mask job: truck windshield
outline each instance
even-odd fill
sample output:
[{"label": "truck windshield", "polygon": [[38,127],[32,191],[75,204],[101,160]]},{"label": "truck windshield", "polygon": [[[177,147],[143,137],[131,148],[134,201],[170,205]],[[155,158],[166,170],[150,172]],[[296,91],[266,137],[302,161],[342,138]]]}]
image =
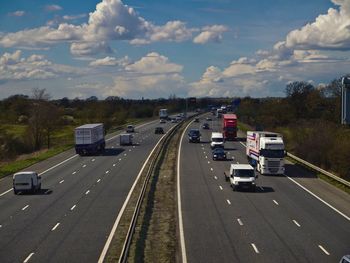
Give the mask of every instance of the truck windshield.
[{"label": "truck windshield", "polygon": [[223,142],[223,138],[212,138],[212,141],[215,142]]},{"label": "truck windshield", "polygon": [[235,172],[235,176],[240,177],[253,177],[255,176],[254,171],[255,170],[236,170]]},{"label": "truck windshield", "polygon": [[284,158],[284,150],[275,150],[261,149],[260,151],[260,155],[267,158]]}]

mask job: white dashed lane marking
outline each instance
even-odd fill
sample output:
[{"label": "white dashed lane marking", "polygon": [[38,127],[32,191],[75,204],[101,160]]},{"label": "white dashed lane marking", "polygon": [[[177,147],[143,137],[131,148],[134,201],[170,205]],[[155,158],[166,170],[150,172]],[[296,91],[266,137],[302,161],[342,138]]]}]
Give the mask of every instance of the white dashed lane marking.
[{"label": "white dashed lane marking", "polygon": [[226,200],[229,205],[231,205],[230,199],[229,201],[228,199]]},{"label": "white dashed lane marking", "polygon": [[75,170],[72,174],[74,174],[72,175],[76,174],[76,172]]},{"label": "white dashed lane marking", "polygon": [[243,226],[244,225],[241,219],[239,217],[237,220],[240,226]]},{"label": "white dashed lane marking", "polygon": [[277,205],[279,205],[279,203],[275,200],[272,201]]},{"label": "white dashed lane marking", "polygon": [[223,188],[220,184],[219,186],[220,190],[223,190]]},{"label": "white dashed lane marking", "polygon": [[323,246],[319,245],[318,246],[325,254],[329,256],[330,254]]},{"label": "white dashed lane marking", "polygon": [[81,167],[85,168],[87,165],[85,164]]},{"label": "white dashed lane marking", "polygon": [[60,224],[61,223],[57,223],[52,229],[51,231],[53,231],[57,229]]},{"label": "white dashed lane marking", "polygon": [[76,207],[76,205],[73,205],[70,210],[73,211]]},{"label": "white dashed lane marking", "polygon": [[301,227],[301,225],[295,220],[293,220],[294,224],[298,226],[299,227]]},{"label": "white dashed lane marking", "polygon": [[65,181],[63,180],[62,180],[58,183],[61,184]]},{"label": "white dashed lane marking", "polygon": [[85,193],[87,196],[90,192],[90,190],[87,190]]},{"label": "white dashed lane marking", "polygon": [[22,262],[25,263],[29,262],[30,258],[35,254],[33,252],[29,254],[27,258]]},{"label": "white dashed lane marking", "polygon": [[251,243],[252,246],[255,252],[255,253],[259,254],[260,253],[258,249],[254,243]]},{"label": "white dashed lane marking", "polygon": [[215,176],[213,177],[217,180],[218,179],[217,176]]},{"label": "white dashed lane marking", "polygon": [[97,182],[98,183],[102,180],[100,179],[98,179]]},{"label": "white dashed lane marking", "polygon": [[22,210],[22,211],[26,210],[29,206],[30,205],[27,205],[23,207]]}]

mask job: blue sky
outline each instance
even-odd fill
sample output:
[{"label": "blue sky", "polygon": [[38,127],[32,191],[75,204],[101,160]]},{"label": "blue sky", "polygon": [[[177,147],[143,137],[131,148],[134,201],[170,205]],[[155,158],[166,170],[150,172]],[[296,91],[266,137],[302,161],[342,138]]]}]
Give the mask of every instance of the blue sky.
[{"label": "blue sky", "polygon": [[283,96],[286,84],[291,81],[308,81],[319,87],[350,72],[350,0],[296,0],[292,1],[282,0],[249,1],[239,0],[148,1],[134,0],[109,0],[93,1],[79,0],[41,1],[14,0],[0,2],[0,99],[18,93],[30,95],[33,88],[46,88],[53,98],[70,97],[86,98],[93,95],[102,99],[110,95],[128,98],[150,98],[167,97],[172,94],[183,96],[250,96],[254,97]]}]

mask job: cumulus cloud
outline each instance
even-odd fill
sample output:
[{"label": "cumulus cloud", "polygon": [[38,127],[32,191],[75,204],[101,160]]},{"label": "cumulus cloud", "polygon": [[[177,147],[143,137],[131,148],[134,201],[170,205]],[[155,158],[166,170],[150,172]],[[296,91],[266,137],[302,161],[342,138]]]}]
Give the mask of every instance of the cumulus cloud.
[{"label": "cumulus cloud", "polygon": [[116,57],[111,57],[107,56],[107,57],[100,59],[98,59],[89,63],[89,65],[94,67],[103,66],[121,66],[125,67],[126,66],[130,63],[130,59],[126,56],[124,58],[120,59],[114,58]]},{"label": "cumulus cloud", "polygon": [[227,31],[228,31],[228,28],[226,26],[220,25],[215,25],[211,26],[207,26],[202,29],[202,32],[193,39],[193,42],[197,44],[205,44],[209,42],[221,42],[222,38],[223,38],[222,34]]},{"label": "cumulus cloud", "polygon": [[50,5],[46,5],[45,7],[45,10],[50,12],[59,11],[63,9],[61,6],[54,4]]},{"label": "cumulus cloud", "polygon": [[81,56],[85,57],[87,56],[91,56],[98,53],[103,53],[108,54],[113,53],[112,49],[110,47],[106,42],[102,41],[103,42],[86,42],[72,43],[70,49],[71,53],[76,56]]},{"label": "cumulus cloud", "polygon": [[322,14],[317,17],[313,23],[309,23],[300,29],[294,30],[289,33],[286,38],[286,45],[288,48],[301,49],[316,49],[339,50],[350,50],[350,0],[332,0],[333,3],[340,7],[337,9],[333,8],[329,8],[327,14]]},{"label": "cumulus cloud", "polygon": [[[123,4],[121,0],[104,0],[96,5],[96,10],[89,14],[88,22],[77,25],[73,25],[66,22],[78,18],[82,18],[82,15],[57,17],[46,24],[48,25],[37,28],[28,29],[12,33],[2,33],[0,36],[0,46],[7,47],[24,47],[28,48],[45,47],[60,43],[74,43],[71,47],[71,51],[76,55],[95,52],[106,51],[104,48],[94,48],[89,52],[79,52],[81,45],[87,45],[96,46],[96,42],[104,42],[106,47],[110,41],[127,40],[132,44],[139,45],[162,41],[182,42],[191,39],[194,32],[198,32],[201,30],[194,28],[188,28],[185,22],[179,21],[170,21],[163,25],[156,25],[147,21],[142,17],[138,15],[134,9],[128,6]],[[222,38],[221,33],[227,29],[219,24],[211,27],[205,27],[206,33],[199,37],[201,42],[210,41],[218,41]],[[49,10],[58,10],[60,6],[51,5]],[[80,45],[79,43],[85,43]]]},{"label": "cumulus cloud", "polygon": [[0,56],[0,81],[19,80],[47,79],[57,77],[63,75],[72,75],[79,74],[83,71],[70,66],[67,66],[58,64],[54,64],[43,57],[45,56],[34,54],[26,58],[22,56],[22,52],[18,50],[12,53],[5,53]]},{"label": "cumulus cloud", "polygon": [[21,10],[17,10],[17,11],[10,13],[9,14],[10,16],[21,17],[25,15],[25,11]]},{"label": "cumulus cloud", "polygon": [[74,20],[84,18],[88,15],[84,14],[78,14],[76,15],[65,15],[61,18],[64,18],[62,19],[67,21],[71,20]]}]

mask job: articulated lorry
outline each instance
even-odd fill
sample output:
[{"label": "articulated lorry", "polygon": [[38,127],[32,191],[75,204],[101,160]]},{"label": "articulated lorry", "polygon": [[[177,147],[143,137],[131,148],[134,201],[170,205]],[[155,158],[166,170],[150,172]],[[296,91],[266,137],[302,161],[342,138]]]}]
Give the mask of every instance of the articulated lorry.
[{"label": "articulated lorry", "polygon": [[102,123],[99,123],[95,124],[86,124],[76,128],[75,131],[75,149],[77,154],[82,155],[90,154],[94,154],[105,149],[104,127]]},{"label": "articulated lorry", "polygon": [[224,114],[223,117],[223,131],[224,139],[227,140],[232,140],[236,139],[237,135],[237,116],[234,114]]},{"label": "articulated lorry", "polygon": [[262,174],[284,174],[285,169],[284,164],[285,149],[282,135],[277,133],[261,131],[247,131],[246,152],[248,160],[251,165],[256,166],[258,172]]},{"label": "articulated lorry", "polygon": [[159,111],[159,115],[160,119],[162,119],[167,120],[168,118],[168,114],[167,109],[160,109]]}]

